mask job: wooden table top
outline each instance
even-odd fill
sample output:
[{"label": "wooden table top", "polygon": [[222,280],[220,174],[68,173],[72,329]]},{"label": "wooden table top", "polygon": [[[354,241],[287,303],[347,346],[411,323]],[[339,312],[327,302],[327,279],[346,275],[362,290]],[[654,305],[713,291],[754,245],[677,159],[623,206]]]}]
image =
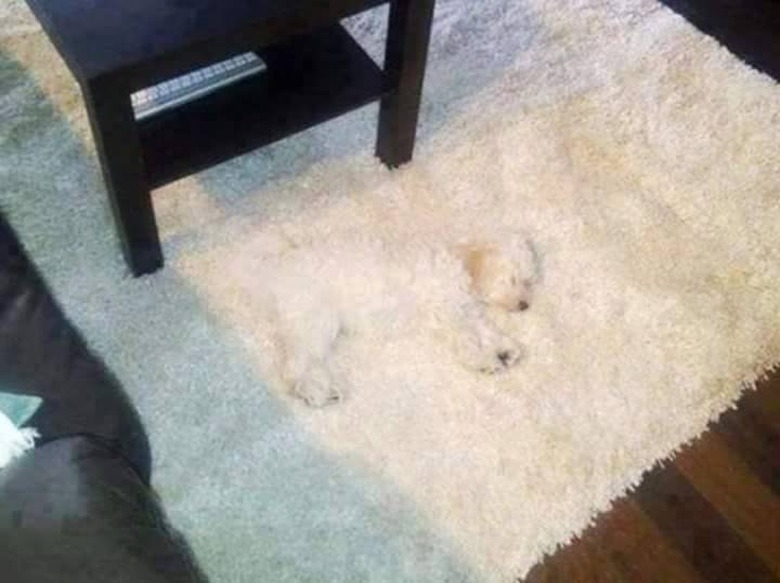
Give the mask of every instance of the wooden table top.
[{"label": "wooden table top", "polygon": [[245,50],[269,44],[296,33],[301,33],[380,4],[383,0],[26,0],[74,75],[82,82],[104,75],[130,71],[147,66],[152,62],[194,51],[219,57],[230,46],[230,50]]}]

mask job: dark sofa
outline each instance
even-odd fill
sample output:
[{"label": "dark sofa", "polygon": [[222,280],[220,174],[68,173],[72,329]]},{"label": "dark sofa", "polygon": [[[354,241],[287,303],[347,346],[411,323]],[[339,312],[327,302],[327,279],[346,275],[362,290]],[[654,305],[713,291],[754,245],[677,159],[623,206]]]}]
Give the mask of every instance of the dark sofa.
[{"label": "dark sofa", "polygon": [[0,580],[11,583],[84,582],[205,582],[184,540],[169,526],[159,503],[150,487],[151,459],[149,442],[138,414],[118,382],[99,359],[92,355],[75,329],[67,321],[4,218],[0,214],[0,386],[5,390],[40,396],[44,402],[28,424],[42,433],[36,448],[0,471]]}]

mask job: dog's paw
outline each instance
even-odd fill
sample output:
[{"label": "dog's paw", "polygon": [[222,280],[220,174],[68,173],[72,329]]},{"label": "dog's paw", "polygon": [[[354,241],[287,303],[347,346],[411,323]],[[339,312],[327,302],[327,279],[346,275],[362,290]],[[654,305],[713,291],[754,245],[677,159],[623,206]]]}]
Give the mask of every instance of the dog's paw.
[{"label": "dog's paw", "polygon": [[498,374],[508,370],[517,365],[522,359],[525,351],[521,345],[503,334],[482,331],[482,333],[462,337],[457,344],[457,351],[459,359],[466,367],[484,374]]},{"label": "dog's paw", "polygon": [[293,391],[296,396],[304,401],[309,407],[316,408],[321,408],[336,404],[344,400],[345,396],[344,392],[334,383],[331,375],[322,369],[306,376],[306,378],[300,380],[294,387]]},{"label": "dog's paw", "polygon": [[498,374],[506,371],[518,364],[522,360],[523,354],[522,348],[518,346],[505,347],[486,353],[483,357],[483,365],[478,368],[479,372],[492,375]]}]

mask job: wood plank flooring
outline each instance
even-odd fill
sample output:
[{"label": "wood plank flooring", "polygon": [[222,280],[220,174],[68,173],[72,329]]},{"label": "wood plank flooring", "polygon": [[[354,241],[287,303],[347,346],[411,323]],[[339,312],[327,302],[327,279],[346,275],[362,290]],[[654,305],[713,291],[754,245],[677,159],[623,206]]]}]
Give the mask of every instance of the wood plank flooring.
[{"label": "wood plank flooring", "polygon": [[780,581],[780,375],[780,371],[742,398],[736,411],[728,411],[712,429],[683,451],[671,462],[650,472],[636,491],[620,501],[579,538],[534,568],[524,579],[524,583],[593,582],[685,582],[744,583]]},{"label": "wood plank flooring", "polygon": [[780,77],[780,2],[776,0],[659,0],[670,8],[683,16],[702,31],[715,38],[741,59],[757,69],[768,74],[776,79]]}]

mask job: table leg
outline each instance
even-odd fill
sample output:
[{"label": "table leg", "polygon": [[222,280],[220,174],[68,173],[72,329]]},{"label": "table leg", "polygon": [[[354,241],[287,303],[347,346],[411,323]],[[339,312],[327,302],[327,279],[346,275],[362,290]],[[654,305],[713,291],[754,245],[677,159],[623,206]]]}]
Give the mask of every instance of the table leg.
[{"label": "table leg", "polygon": [[124,256],[134,276],[138,276],[152,272],[162,267],[163,261],[151,197],[144,173],[142,155],[129,93],[121,84],[109,79],[101,79],[82,88],[105,182],[110,200],[116,226],[121,242]]},{"label": "table leg", "polygon": [[435,1],[431,0],[391,0],[385,60],[385,74],[390,92],[381,100],[376,155],[389,167],[397,167],[411,160],[414,146]]}]

